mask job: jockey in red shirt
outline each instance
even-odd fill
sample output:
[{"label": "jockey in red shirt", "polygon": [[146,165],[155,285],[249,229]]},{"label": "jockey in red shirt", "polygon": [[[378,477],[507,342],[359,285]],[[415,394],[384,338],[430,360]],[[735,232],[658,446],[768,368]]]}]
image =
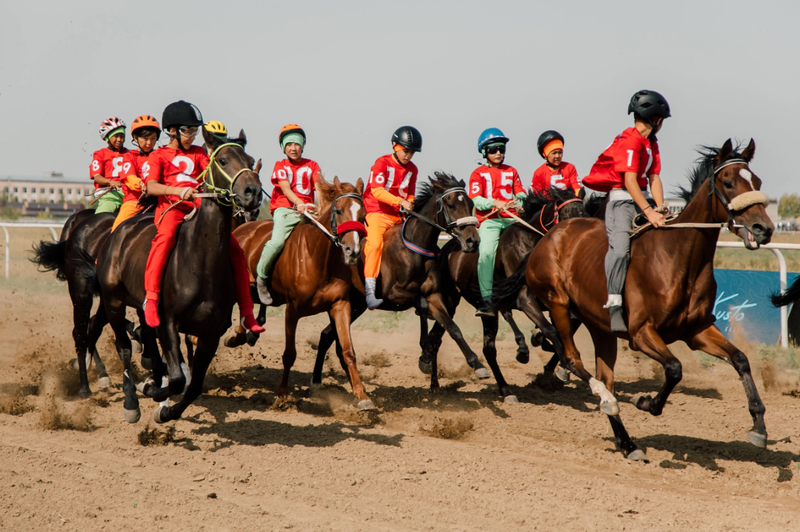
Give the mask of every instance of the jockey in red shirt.
[{"label": "jockey in red shirt", "polygon": [[[608,298],[605,308],[609,308],[612,332],[623,333],[628,331],[623,312],[623,295],[625,280],[630,259],[630,236],[628,231],[632,229],[633,219],[641,212],[655,228],[664,224],[667,210],[664,204],[662,184],[660,179],[661,161],[656,135],[660,130],[665,119],[671,116],[669,105],[662,95],[654,91],[643,90],[633,94],[627,111],[634,114],[635,126],[624,130],[600,156],[588,175],[582,181],[585,186],[609,194],[605,217],[606,228],[609,242],[605,262]],[[652,195],[647,191],[648,182]]]},{"label": "jockey in red shirt", "polygon": [[553,130],[548,130],[541,134],[537,142],[538,153],[547,161],[534,172],[531,184],[531,190],[549,194],[550,189],[554,187],[564,190],[571,187],[578,195],[581,186],[575,166],[570,163],[563,161],[563,153],[564,139],[561,134]]},{"label": "jockey in red shirt", "polygon": [[111,229],[111,233],[124,221],[140,213],[143,209],[139,206],[138,201],[142,193],[142,177],[143,167],[146,163],[160,135],[160,127],[158,121],[150,115],[142,115],[134,119],[131,125],[131,134],[133,143],[137,146],[139,150],[128,150],[124,157],[123,171],[121,183],[122,183],[123,202]]},{"label": "jockey in red shirt", "polygon": [[[195,188],[199,185],[198,178],[209,163],[209,156],[203,148],[192,145],[199,129],[203,124],[202,115],[196,106],[182,100],[168,105],[162,116],[163,129],[170,137],[169,145],[153,151],[144,167],[143,176],[147,193],[159,197],[159,202],[155,212],[155,220],[157,231],[149,254],[144,276],[146,295],[144,310],[147,326],[159,327],[158,304],[163,276],[167,261],[176,241],[178,228],[187,214],[200,204],[200,199],[194,197]],[[249,275],[243,251],[232,234],[230,244],[230,253],[242,326],[257,334],[266,331],[256,321],[253,315],[253,303],[250,297]]]},{"label": "jockey in red shirt", "polygon": [[107,147],[94,152],[92,162],[90,166],[90,178],[94,181],[96,192],[101,187],[109,190],[98,197],[95,214],[116,212],[122,203],[123,195],[119,190],[122,186],[121,180],[125,169],[125,155],[128,151],[124,146],[126,125],[124,121],[116,117],[109,117],[102,122],[99,131],[100,137],[108,143]]}]

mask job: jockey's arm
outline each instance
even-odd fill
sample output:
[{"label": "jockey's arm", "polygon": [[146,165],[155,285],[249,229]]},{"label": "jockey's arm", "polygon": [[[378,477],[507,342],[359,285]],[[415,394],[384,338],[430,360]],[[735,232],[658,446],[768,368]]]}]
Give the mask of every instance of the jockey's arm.
[{"label": "jockey's arm", "polygon": [[[647,201],[639,187],[636,172],[625,172],[624,177],[625,186],[628,192],[635,203],[645,215],[650,223],[656,228],[664,224],[665,220],[663,215],[655,211]],[[659,188],[658,192],[662,195],[660,179],[658,183]]]},{"label": "jockey's arm", "polygon": [[663,187],[662,183],[658,174],[654,174],[649,177],[649,184],[652,196],[656,204],[656,207],[660,207],[664,202],[663,195]]},{"label": "jockey's arm", "polygon": [[372,194],[379,202],[388,204],[397,207],[401,207],[407,210],[413,209],[413,196],[410,196],[410,201],[399,197],[392,194],[382,187],[377,187],[372,189],[371,190]]},{"label": "jockey's arm", "polygon": [[121,182],[108,179],[100,175],[93,176],[94,182],[103,187],[119,188],[123,185]]},{"label": "jockey's arm", "polygon": [[194,200],[194,189],[190,187],[180,187],[168,186],[151,179],[146,185],[148,195],[156,196],[169,195],[175,195],[180,197],[184,200]]},{"label": "jockey's arm", "polygon": [[283,193],[295,207],[298,212],[302,213],[309,209],[306,205],[292,190],[289,182],[284,180],[278,181],[278,185]]}]

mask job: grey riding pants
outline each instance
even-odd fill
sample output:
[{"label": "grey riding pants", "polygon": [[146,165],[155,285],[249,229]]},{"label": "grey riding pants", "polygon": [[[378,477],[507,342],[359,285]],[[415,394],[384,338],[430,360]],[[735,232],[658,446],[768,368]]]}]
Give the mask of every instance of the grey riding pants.
[{"label": "grey riding pants", "polygon": [[604,264],[607,280],[607,292],[609,296],[620,295],[620,305],[625,283],[626,276],[630,260],[630,235],[628,231],[632,229],[634,219],[641,211],[632,200],[618,200],[607,203],[605,221],[609,245]]}]

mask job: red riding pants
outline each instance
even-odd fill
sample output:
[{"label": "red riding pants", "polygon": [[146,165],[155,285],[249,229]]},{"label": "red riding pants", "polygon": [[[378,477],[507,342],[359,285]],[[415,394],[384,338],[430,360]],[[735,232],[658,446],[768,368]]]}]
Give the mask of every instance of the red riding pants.
[{"label": "red riding pants", "polygon": [[[157,234],[153,240],[146,266],[144,277],[144,282],[147,299],[159,300],[162,282],[167,260],[175,245],[178,227],[183,222],[185,217],[191,210],[191,205],[185,202],[167,211],[169,204],[159,204],[155,212]],[[230,258],[233,269],[237,299],[241,316],[252,315],[254,306],[250,296],[250,278],[244,253],[235,237],[230,235]]]}]

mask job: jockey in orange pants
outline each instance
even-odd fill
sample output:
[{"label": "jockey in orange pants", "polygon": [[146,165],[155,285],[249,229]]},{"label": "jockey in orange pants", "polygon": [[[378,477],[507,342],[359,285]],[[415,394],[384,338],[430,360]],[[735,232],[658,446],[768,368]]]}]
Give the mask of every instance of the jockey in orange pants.
[{"label": "jockey in orange pants", "polygon": [[365,277],[366,301],[369,309],[374,310],[384,301],[375,297],[376,283],[380,270],[384,233],[392,226],[401,222],[400,209],[412,210],[418,168],[410,162],[415,152],[421,151],[422,143],[421,135],[415,127],[403,126],[395,131],[392,137],[394,153],[380,157],[373,165],[364,195],[364,203],[367,214],[366,218],[367,234],[364,246],[365,254],[364,273]]},{"label": "jockey in orange pants", "polygon": [[111,233],[124,221],[140,213],[143,208],[137,203],[142,193],[142,175],[150,167],[144,167],[160,136],[160,127],[158,121],[150,115],[142,115],[133,120],[131,127],[132,142],[140,149],[127,151],[124,156],[123,163],[122,185],[123,201],[111,229]]},{"label": "jockey in orange pants", "polygon": [[[157,230],[148,258],[144,276],[146,298],[144,306],[145,319],[149,327],[159,327],[158,304],[163,276],[167,261],[177,240],[177,230],[187,214],[192,211],[193,205],[199,207],[200,199],[194,197],[195,188],[200,184],[197,180],[209,163],[209,155],[203,148],[191,145],[203,121],[200,112],[194,105],[182,100],[171,104],[163,112],[162,123],[165,131],[171,139],[169,144],[153,152],[146,163],[148,167],[143,175],[148,194],[159,196],[159,201],[155,214]],[[230,240],[230,254],[242,326],[256,333],[266,332],[255,320],[249,286],[249,276],[243,251],[232,234]]]}]

